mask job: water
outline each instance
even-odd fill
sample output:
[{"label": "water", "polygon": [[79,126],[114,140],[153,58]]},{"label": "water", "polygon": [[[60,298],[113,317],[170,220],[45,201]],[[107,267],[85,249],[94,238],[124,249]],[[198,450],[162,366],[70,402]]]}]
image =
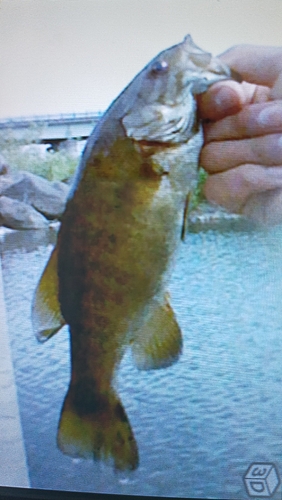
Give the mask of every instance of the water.
[{"label": "water", "polygon": [[[184,352],[178,363],[165,370],[142,372],[135,368],[129,352],[124,358],[118,377],[118,389],[135,433],[140,455],[140,466],[134,473],[117,474],[101,463],[72,459],[63,455],[56,447],[56,432],[61,406],[68,384],[70,371],[68,334],[67,327],[42,346],[36,341],[31,331],[30,306],[34,289],[51,250],[55,236],[35,231],[8,234],[3,241],[3,272],[8,319],[25,445],[32,488],[144,495],[157,495],[199,498],[248,499],[242,477],[252,462],[274,462],[282,477],[282,306],[282,228],[277,228],[267,232],[222,232],[211,231],[187,235],[185,244],[181,245],[170,285],[172,303],[184,336]],[[280,486],[272,498],[281,499]]]}]

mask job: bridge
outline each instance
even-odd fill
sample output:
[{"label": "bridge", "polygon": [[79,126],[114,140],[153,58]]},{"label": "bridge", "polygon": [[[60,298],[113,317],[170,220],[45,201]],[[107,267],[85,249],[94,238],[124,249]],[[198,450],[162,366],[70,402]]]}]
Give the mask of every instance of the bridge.
[{"label": "bridge", "polygon": [[0,133],[5,130],[9,131],[16,140],[25,140],[45,144],[51,144],[54,148],[64,141],[70,139],[87,139],[103,114],[102,112],[87,112],[83,113],[69,113],[54,115],[32,116],[0,119]]}]

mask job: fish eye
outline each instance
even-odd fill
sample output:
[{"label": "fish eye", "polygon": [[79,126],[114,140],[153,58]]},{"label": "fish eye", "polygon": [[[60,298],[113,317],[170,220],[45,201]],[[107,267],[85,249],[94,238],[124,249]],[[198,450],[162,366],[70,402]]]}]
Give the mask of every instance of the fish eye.
[{"label": "fish eye", "polygon": [[151,69],[151,73],[154,75],[165,73],[168,69],[168,63],[165,61],[156,61],[153,65]]}]

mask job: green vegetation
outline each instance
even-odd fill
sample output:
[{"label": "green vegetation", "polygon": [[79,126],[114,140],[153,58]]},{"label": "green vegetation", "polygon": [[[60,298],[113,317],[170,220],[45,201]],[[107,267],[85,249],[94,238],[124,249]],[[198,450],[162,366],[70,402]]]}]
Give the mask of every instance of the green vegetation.
[{"label": "green vegetation", "polygon": [[37,130],[30,129],[21,140],[17,140],[14,136],[11,130],[0,131],[0,152],[10,166],[13,171],[25,170],[43,177],[51,181],[56,180],[63,180],[68,179],[73,175],[78,163],[78,157],[66,150],[52,151],[43,155],[39,148],[24,148],[24,146],[32,144],[39,145],[39,135]]},{"label": "green vegetation", "polygon": [[191,211],[197,208],[201,203],[205,201],[205,196],[203,192],[203,187],[208,176],[207,172],[201,167],[200,167],[198,171],[198,177],[196,187],[192,195],[192,198],[190,202],[190,211]]}]

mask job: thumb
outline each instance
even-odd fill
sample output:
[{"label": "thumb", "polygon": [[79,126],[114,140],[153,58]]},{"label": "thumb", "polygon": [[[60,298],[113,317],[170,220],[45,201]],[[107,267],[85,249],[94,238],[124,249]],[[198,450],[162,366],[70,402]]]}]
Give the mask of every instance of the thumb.
[{"label": "thumb", "polygon": [[244,105],[256,102],[264,102],[270,99],[282,99],[282,47],[270,47],[250,45],[237,45],[224,53],[218,57],[233,70],[241,76],[244,81],[240,84],[234,81],[223,81],[212,85],[208,91],[198,97],[198,105],[200,118],[216,121],[240,111]]},{"label": "thumb", "polygon": [[213,84],[205,93],[199,95],[197,99],[200,118],[206,120],[216,121],[235,113],[239,112],[242,108],[246,101],[246,97],[243,85],[236,82],[237,81],[224,81]]}]

